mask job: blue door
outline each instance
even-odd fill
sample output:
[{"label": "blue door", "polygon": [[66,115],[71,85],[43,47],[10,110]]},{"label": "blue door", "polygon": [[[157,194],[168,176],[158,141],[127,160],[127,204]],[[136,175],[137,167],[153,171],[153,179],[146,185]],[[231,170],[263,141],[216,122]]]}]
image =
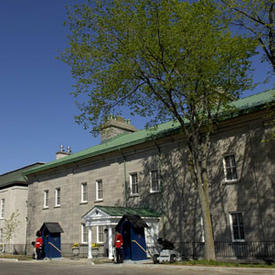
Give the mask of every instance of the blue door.
[{"label": "blue door", "polygon": [[144,232],[144,228],[131,228],[131,239],[132,245],[131,243],[132,256],[132,260],[143,260],[147,259],[146,250],[146,245]]},{"label": "blue door", "polygon": [[42,232],[43,244],[44,252],[44,256],[48,258],[56,258],[61,257],[61,246],[60,233],[51,233],[46,229],[48,228],[44,228],[44,229]]},{"label": "blue door", "polygon": [[124,258],[125,260],[130,259],[135,261],[138,260],[142,260],[147,259],[146,250],[146,245],[144,233],[144,228],[134,228],[128,220],[124,220],[121,225],[121,229],[120,231],[123,237],[123,250]]}]

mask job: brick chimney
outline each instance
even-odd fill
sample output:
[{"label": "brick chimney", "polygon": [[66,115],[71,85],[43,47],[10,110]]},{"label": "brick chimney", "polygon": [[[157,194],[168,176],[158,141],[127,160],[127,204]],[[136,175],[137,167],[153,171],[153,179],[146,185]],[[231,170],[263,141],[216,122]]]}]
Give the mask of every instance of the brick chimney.
[{"label": "brick chimney", "polygon": [[71,155],[71,150],[70,146],[67,147],[67,151],[65,151],[65,149],[63,145],[61,143],[60,147],[60,151],[56,153],[56,160],[57,160],[66,156]]},{"label": "brick chimney", "polygon": [[100,134],[101,138],[101,143],[102,143],[120,134],[128,132],[129,133],[137,131],[137,129],[133,126],[130,124],[130,120],[129,119],[125,119],[119,116],[109,116],[108,120],[106,122],[101,128]]}]

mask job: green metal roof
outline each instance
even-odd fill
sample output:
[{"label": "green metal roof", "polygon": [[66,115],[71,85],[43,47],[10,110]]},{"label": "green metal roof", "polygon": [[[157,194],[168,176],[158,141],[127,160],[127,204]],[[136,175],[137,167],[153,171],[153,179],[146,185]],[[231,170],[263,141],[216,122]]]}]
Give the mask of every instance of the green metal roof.
[{"label": "green metal roof", "polygon": [[17,184],[22,185],[27,185],[26,181],[22,173],[23,172],[30,169],[31,168],[36,167],[45,163],[42,163],[38,162],[31,165],[26,166],[16,170],[11,171],[7,173],[0,175],[0,188],[1,188]]},{"label": "green metal roof", "polygon": [[[132,215],[138,215],[141,217],[160,217],[160,214],[159,214],[152,210],[141,208],[132,208],[124,207],[106,206],[95,206],[91,209],[97,208],[102,211],[111,216],[115,216]],[[91,210],[89,210],[89,212],[84,215],[83,216],[83,217],[88,214]]]},{"label": "green metal roof", "polygon": [[[132,133],[128,133],[122,134],[107,141],[103,143],[89,148],[73,154],[51,162],[45,164],[39,167],[33,168],[23,172],[27,175],[42,171],[63,165],[75,162],[95,156],[129,147],[135,145],[148,141],[167,134],[171,134],[173,131],[177,131],[179,128],[179,123],[174,121],[170,121],[149,129],[140,130],[136,132]],[[232,107],[234,107],[240,112],[258,109],[266,104],[273,102],[275,98],[275,90],[271,90],[264,92],[243,98],[231,103]]]}]

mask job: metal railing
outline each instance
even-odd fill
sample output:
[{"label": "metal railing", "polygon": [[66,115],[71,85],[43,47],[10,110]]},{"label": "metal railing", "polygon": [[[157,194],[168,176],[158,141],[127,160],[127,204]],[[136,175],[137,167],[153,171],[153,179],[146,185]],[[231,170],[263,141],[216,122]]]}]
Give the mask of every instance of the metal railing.
[{"label": "metal railing", "polygon": [[[270,258],[275,259],[275,241],[260,241],[238,242],[226,242],[216,241],[215,244],[216,257],[223,258],[237,258],[241,259],[250,258],[256,258],[261,259]],[[194,258],[192,259],[202,258],[204,254],[204,242],[184,242],[180,243],[175,243],[177,250],[182,254],[183,258]],[[7,245],[4,247],[6,248],[4,253],[8,253],[25,254],[32,255],[34,247],[30,244],[17,244],[12,246],[13,250]],[[73,255],[72,250],[72,243],[61,243],[62,257],[70,257]],[[98,248],[93,248],[92,251],[94,257],[107,255],[103,246]],[[80,252],[79,257],[87,257],[88,253],[88,249],[87,245],[80,245]]]},{"label": "metal railing", "polygon": [[[227,242],[215,241],[215,247],[216,257],[226,258],[230,257],[235,258],[250,258],[248,257],[257,258],[275,258],[275,241],[270,241],[262,242],[258,241],[242,242]],[[190,258],[199,258],[203,257],[204,249],[204,242],[182,242],[182,251],[183,257]]]}]

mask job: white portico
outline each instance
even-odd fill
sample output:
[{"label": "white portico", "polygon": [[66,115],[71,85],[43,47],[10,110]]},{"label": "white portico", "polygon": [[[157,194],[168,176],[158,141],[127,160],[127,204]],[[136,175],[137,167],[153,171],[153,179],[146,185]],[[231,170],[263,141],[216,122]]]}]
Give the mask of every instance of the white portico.
[{"label": "white portico", "polygon": [[113,242],[113,230],[123,216],[127,214],[130,215],[137,215],[145,220],[149,227],[145,233],[146,241],[150,248],[157,239],[158,237],[158,232],[159,214],[153,211],[147,209],[135,208],[118,207],[106,206],[95,206],[87,213],[82,217],[88,230],[88,258],[92,260],[92,227],[99,226],[106,226],[108,232],[107,236],[108,246],[108,258],[111,259],[113,258],[112,252]]}]

